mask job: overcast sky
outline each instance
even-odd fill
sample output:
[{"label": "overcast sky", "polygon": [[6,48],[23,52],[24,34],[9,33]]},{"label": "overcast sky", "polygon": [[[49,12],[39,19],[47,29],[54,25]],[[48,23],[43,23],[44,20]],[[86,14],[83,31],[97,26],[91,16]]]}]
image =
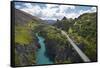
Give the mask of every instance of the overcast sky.
[{"label": "overcast sky", "polygon": [[47,20],[55,20],[59,19],[59,20],[63,18],[64,16],[68,18],[76,18],[82,14],[85,13],[89,13],[96,12],[96,7],[82,6],[67,5],[63,5],[51,4],[47,4],[33,3],[28,3],[20,2],[16,2],[15,5],[16,8],[26,12],[34,16],[36,16],[42,19]]}]

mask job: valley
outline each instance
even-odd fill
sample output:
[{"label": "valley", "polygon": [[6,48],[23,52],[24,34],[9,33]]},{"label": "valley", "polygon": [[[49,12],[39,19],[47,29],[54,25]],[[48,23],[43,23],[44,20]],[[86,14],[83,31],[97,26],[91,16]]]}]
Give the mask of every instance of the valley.
[{"label": "valley", "polygon": [[[96,22],[96,13],[86,13],[81,15],[77,18],[73,19],[68,19],[65,17],[64,16],[62,20],[52,21],[54,20],[49,20],[48,22],[49,24],[45,23],[48,21],[45,21],[37,17],[31,15],[27,13],[17,9],[15,9],[15,44],[15,65],[17,66],[34,65],[48,64],[71,63],[83,63],[84,61],[73,47],[71,43],[70,43],[68,38],[63,34],[62,35],[62,31],[68,35],[71,40],[73,40],[73,41],[80,50],[87,56],[90,61],[86,61],[88,62],[92,61],[93,62],[97,61],[96,48],[97,43],[96,39],[97,33],[96,27],[97,29]],[[55,23],[52,23],[53,22]]]}]

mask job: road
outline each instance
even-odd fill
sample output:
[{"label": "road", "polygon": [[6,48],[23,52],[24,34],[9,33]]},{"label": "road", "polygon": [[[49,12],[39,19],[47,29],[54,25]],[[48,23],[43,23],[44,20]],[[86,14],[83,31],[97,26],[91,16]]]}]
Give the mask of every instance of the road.
[{"label": "road", "polygon": [[80,49],[73,41],[67,34],[65,31],[61,30],[61,33],[66,36],[68,40],[72,46],[79,55],[84,62],[90,62],[90,59],[84,54],[82,50],[80,50]]}]

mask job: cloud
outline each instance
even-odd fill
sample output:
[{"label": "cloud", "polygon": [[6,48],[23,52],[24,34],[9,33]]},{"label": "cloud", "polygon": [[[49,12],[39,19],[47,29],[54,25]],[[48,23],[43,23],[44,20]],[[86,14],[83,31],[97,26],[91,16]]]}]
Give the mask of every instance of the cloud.
[{"label": "cloud", "polygon": [[[26,3],[23,2],[15,2],[15,6],[17,9],[21,9],[21,8],[28,8],[28,6],[27,5],[25,5]],[[28,4],[28,3],[27,3]]]},{"label": "cloud", "polygon": [[[67,2],[69,0],[13,0],[16,1],[32,1],[43,2]],[[72,1],[73,1],[74,0],[72,0]]]},{"label": "cloud", "polygon": [[42,9],[38,6],[33,7],[33,6],[30,8],[25,8],[19,9],[33,15],[37,15]]},{"label": "cloud", "polygon": [[29,8],[32,8],[33,6],[32,7],[31,3],[25,3],[23,4]]},{"label": "cloud", "polygon": [[[75,8],[74,6],[67,6],[67,5],[54,5],[54,4],[51,5],[51,4],[46,4],[46,7],[45,8],[41,8],[40,6],[38,6],[40,4],[34,5],[34,6],[31,4],[30,3],[26,3],[24,5],[27,6],[28,8],[22,8],[20,10],[27,12],[27,13],[34,15],[34,16],[39,16],[40,18],[42,18],[42,19],[54,19],[55,21],[56,19],[61,19],[64,15],[67,15],[65,13],[66,10],[68,10],[69,8],[74,9]],[[17,5],[16,5],[17,6]],[[42,6],[43,6],[43,5]],[[17,8],[18,8],[18,7]]]},{"label": "cloud", "polygon": [[[45,20],[49,19],[47,20],[51,19],[54,20],[58,19],[62,19],[64,16],[68,18],[76,18],[81,15],[81,14],[86,13],[96,12],[96,7],[92,7],[87,9],[85,9],[86,7],[87,6],[83,7],[77,6],[78,7],[79,7],[77,10],[76,7],[76,6],[75,6],[71,5],[64,5],[50,4],[45,4],[31,3],[24,3],[23,5],[21,4],[16,4],[16,8],[17,8],[28,13],[34,15],[32,16],[37,16],[42,19],[47,19]],[[81,9],[84,8],[85,10]],[[24,7],[21,7],[22,6]]]},{"label": "cloud", "polygon": [[91,13],[96,12],[96,7],[91,7],[91,9],[85,11],[81,10],[80,11],[79,13],[80,15],[86,13]]},{"label": "cloud", "polygon": [[91,10],[92,12],[96,12],[96,10],[97,12],[96,7],[92,7]]}]

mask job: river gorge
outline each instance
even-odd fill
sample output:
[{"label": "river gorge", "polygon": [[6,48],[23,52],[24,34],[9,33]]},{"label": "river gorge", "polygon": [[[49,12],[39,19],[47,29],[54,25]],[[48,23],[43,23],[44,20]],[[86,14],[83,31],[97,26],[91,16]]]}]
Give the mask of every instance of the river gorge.
[{"label": "river gorge", "polygon": [[41,36],[38,35],[38,33],[36,33],[36,37],[38,38],[38,43],[40,44],[40,48],[37,50],[36,55],[36,64],[53,64],[53,60],[52,62],[45,54],[46,50],[44,41],[46,40]]}]

